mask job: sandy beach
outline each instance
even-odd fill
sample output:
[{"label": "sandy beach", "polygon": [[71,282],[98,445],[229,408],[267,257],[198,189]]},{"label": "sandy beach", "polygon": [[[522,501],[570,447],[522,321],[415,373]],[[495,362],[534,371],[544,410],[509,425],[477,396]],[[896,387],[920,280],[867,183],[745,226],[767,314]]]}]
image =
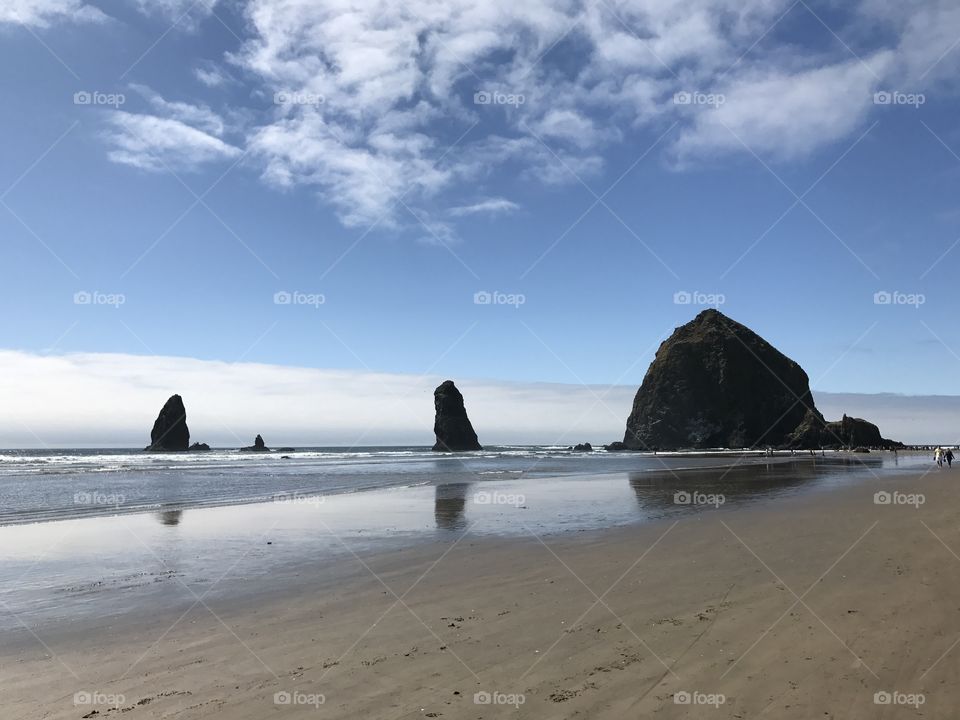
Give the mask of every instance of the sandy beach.
[{"label": "sandy beach", "polygon": [[[960,537],[956,475],[947,471],[916,473],[746,507],[705,509],[692,516],[609,530],[509,539],[474,536],[469,528],[445,541],[386,552],[348,554],[333,562],[304,560],[294,571],[258,582],[236,597],[214,597],[182,586],[189,610],[165,615],[142,607],[98,623],[70,623],[40,632],[8,632],[0,657],[4,717],[15,718],[143,717],[156,718],[370,717],[526,718],[635,717],[804,718],[953,717],[958,695],[955,646],[960,638]],[[223,569],[224,582],[242,571],[242,561]]]}]

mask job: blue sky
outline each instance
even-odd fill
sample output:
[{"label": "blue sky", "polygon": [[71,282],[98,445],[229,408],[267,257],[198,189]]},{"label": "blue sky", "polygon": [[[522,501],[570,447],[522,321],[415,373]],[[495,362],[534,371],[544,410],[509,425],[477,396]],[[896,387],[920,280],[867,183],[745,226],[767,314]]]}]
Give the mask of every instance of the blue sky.
[{"label": "blue sky", "polygon": [[[3,239],[1,336],[4,348],[35,354],[111,353],[496,380],[639,385],[659,340],[719,296],[722,311],[755,329],[804,366],[816,390],[857,393],[954,394],[960,359],[956,320],[960,227],[959,8],[948,2],[830,4],[772,0],[596,3],[328,2],[285,0],[125,2],[14,0],[0,9],[0,69],[6,100],[0,107],[0,235]],[[481,290],[522,297],[523,304],[475,304]],[[324,303],[276,304],[275,294],[295,291]],[[895,293],[890,304],[876,304],[877,292]],[[675,302],[682,292],[697,293],[689,305]]]}]

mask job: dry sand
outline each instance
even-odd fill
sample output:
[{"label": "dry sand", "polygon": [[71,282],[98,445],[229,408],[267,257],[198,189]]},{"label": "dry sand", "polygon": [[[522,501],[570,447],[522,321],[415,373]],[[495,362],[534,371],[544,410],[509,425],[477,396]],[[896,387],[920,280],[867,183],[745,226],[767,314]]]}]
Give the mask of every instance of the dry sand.
[{"label": "dry sand", "polygon": [[[354,559],[336,583],[307,561],[296,582],[276,581],[233,602],[199,602],[183,616],[156,616],[145,609],[107,627],[39,634],[49,651],[31,636],[0,649],[0,705],[6,718],[102,718],[491,718],[687,718],[812,718],[955,717],[960,703],[960,522],[960,474],[943,471],[924,477],[908,476],[733,510],[706,510],[689,519],[539,540],[476,539],[468,533],[455,543],[433,544]],[[923,493],[922,506],[874,504],[876,490]],[[103,705],[74,706],[76,691],[123,696],[118,711]],[[276,693],[290,693],[291,705],[274,703]]]}]

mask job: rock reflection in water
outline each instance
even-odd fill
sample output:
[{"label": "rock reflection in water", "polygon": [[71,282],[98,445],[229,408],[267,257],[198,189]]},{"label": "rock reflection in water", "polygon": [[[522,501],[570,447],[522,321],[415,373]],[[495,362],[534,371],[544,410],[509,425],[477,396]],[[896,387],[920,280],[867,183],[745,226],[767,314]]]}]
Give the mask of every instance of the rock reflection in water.
[{"label": "rock reflection in water", "polygon": [[183,509],[175,509],[171,510],[163,510],[157,513],[157,516],[161,524],[167,526],[175,526],[179,524],[183,513]]},{"label": "rock reflection in water", "polygon": [[663,514],[693,509],[697,506],[710,507],[743,503],[792,492],[847,472],[868,471],[873,464],[879,467],[881,461],[870,458],[861,459],[809,457],[765,462],[752,458],[741,465],[723,468],[655,471],[629,474],[629,482],[638,502],[645,510]]},{"label": "rock reflection in water", "polygon": [[438,529],[451,530],[463,530],[466,526],[465,510],[467,493],[472,483],[453,483],[449,484],[437,485],[435,489],[435,521]]}]

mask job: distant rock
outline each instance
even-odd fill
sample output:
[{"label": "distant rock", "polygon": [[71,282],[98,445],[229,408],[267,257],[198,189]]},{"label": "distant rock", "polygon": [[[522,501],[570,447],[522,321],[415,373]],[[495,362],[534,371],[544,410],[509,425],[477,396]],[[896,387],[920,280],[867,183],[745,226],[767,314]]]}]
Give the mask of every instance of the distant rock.
[{"label": "distant rock", "polygon": [[622,445],[614,443],[604,449],[658,450],[777,447],[796,449],[867,446],[882,447],[898,445],[882,438],[876,426],[861,420],[847,417],[836,423],[828,423],[817,409],[810,390],[808,376],[800,366],[754,332],[715,309],[707,309],[677,330],[660,346],[635,397]]},{"label": "distant rock", "polygon": [[462,395],[452,380],[446,380],[434,391],[435,419],[434,429],[436,441],[432,451],[475,451],[483,449],[467,415]]},{"label": "distant rock", "polygon": [[255,439],[254,445],[240,448],[241,451],[248,452],[270,452],[270,449],[266,446],[262,436],[258,434]]},{"label": "distant rock", "polygon": [[176,394],[168,399],[161,410],[154,424],[151,434],[151,443],[144,450],[153,452],[180,451],[188,450],[189,445],[189,431],[186,421],[186,412],[181,396]]},{"label": "distant rock", "polygon": [[187,450],[193,452],[200,451],[210,451],[211,449],[209,445],[205,443],[199,443],[199,442],[191,445]]},{"label": "distant rock", "polygon": [[572,449],[575,452],[592,452],[594,447],[589,443],[576,444]]},{"label": "distant rock", "polygon": [[623,442],[619,441],[616,441],[609,444],[603,446],[603,450],[610,452],[619,452],[628,450],[627,446]]}]

